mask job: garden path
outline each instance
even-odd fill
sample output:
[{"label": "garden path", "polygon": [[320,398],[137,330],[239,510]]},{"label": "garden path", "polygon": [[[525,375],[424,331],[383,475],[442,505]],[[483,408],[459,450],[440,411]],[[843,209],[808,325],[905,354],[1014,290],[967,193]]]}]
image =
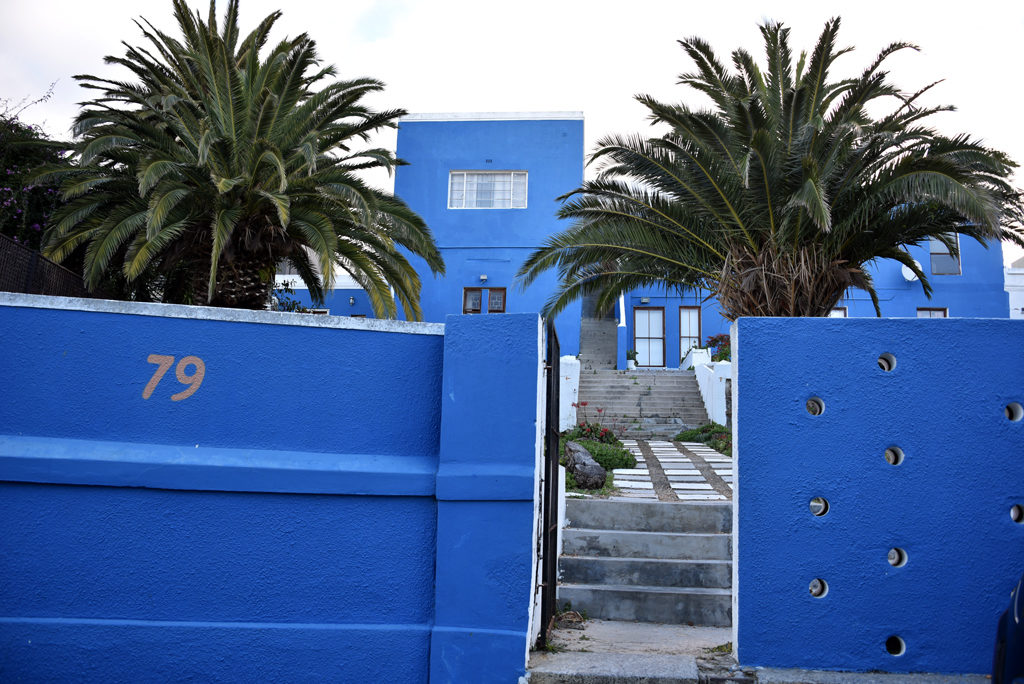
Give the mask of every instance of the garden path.
[{"label": "garden path", "polygon": [[734,478],[732,459],[700,443],[634,439],[623,439],[623,444],[637,459],[636,467],[629,469],[617,469],[613,471],[614,484],[621,491],[611,499],[675,501],[697,502],[702,501],[731,501]]}]

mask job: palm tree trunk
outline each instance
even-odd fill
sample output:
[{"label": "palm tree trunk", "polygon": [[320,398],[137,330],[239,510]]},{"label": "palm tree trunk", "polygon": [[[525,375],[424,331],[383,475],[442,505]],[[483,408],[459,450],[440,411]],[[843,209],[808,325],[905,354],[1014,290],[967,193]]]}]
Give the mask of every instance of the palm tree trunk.
[{"label": "palm tree trunk", "polygon": [[745,251],[735,251],[726,259],[717,295],[725,315],[730,321],[742,316],[795,317],[818,317],[827,316],[850,286],[863,275],[859,269],[849,267],[846,262],[826,254],[820,245],[808,245],[795,250],[780,250],[770,246],[755,254]]}]

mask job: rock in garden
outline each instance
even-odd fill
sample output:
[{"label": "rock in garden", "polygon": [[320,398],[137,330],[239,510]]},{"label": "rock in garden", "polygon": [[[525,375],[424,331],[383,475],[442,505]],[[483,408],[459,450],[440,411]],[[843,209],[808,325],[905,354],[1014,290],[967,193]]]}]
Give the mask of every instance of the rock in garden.
[{"label": "rock in garden", "polygon": [[590,453],[580,444],[570,441],[565,444],[566,460],[566,469],[573,474],[578,486],[583,489],[599,489],[604,486],[607,474],[604,468],[594,460]]}]

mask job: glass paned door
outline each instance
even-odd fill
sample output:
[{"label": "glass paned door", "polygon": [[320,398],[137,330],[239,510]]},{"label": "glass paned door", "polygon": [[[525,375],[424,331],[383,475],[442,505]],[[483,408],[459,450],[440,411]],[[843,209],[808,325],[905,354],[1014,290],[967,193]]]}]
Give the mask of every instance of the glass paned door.
[{"label": "glass paned door", "polygon": [[689,350],[695,347],[699,347],[701,342],[700,313],[700,307],[682,306],[679,311],[680,319],[680,358],[685,357]]},{"label": "glass paned door", "polygon": [[634,348],[637,353],[637,366],[656,367],[665,367],[664,312],[664,308],[634,308]]}]

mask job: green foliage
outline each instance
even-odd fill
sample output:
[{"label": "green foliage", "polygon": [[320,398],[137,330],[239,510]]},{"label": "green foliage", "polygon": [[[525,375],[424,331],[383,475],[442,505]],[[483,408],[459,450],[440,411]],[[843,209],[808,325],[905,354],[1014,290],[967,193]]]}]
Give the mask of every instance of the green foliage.
[{"label": "green foliage", "polygon": [[[575,428],[562,433],[559,440],[559,461],[561,465],[566,465],[565,446],[568,441],[576,441],[584,447],[602,467],[609,471],[616,468],[634,467],[636,463],[635,457],[629,452],[622,448],[622,444],[610,429],[595,423],[582,423]],[[605,497],[615,490],[610,473],[601,489],[595,490],[586,490],[579,487],[572,473],[566,472],[566,491],[586,493]]]},{"label": "green foliage", "polygon": [[85,244],[86,284],[95,288],[108,272],[118,272],[127,283],[156,282],[163,301],[264,309],[269,300],[278,263],[291,264],[318,304],[333,286],[335,267],[349,273],[367,293],[377,317],[395,317],[399,301],[408,320],[420,319],[420,277],[402,251],[421,257],[434,273],[444,273],[443,260],[424,221],[395,196],[365,185],[357,173],[377,168],[391,172],[400,162],[387,150],[364,147],[372,133],[395,125],[403,110],[372,111],[360,101],[384,88],[381,82],[368,78],[335,81],[335,68],[319,64],[315,43],[306,33],[274,43],[269,36],[281,12],[270,13],[248,36],[240,33],[238,0],[229,0],[220,27],[211,1],[208,16],[190,10],[184,0],[172,0],[180,37],[172,37],[143,20],[140,24],[146,47],[127,46],[125,55],[106,60],[130,71],[131,79],[113,80],[90,75],[75,76],[82,86],[101,93],[76,116],[75,168],[46,167],[38,178],[59,181],[66,205],[57,213],[45,239],[45,254],[60,261]]},{"label": "green foliage", "polygon": [[564,433],[564,437],[569,441],[590,440],[612,445],[621,446],[621,442],[617,437],[612,429],[597,423],[581,422],[571,430]]},{"label": "green foliage", "polygon": [[566,491],[575,493],[586,494],[593,496],[602,497],[612,495],[617,489],[613,483],[613,479],[610,475],[606,478],[604,486],[599,489],[584,489],[579,486],[571,472],[566,471]]},{"label": "green foliage", "polygon": [[638,357],[638,353],[635,349],[630,349],[626,351],[626,356],[627,360],[633,361],[637,361]]},{"label": "green foliage", "polygon": [[892,54],[915,47],[899,41],[888,46],[860,74],[842,80],[831,77],[835,61],[850,50],[837,48],[839,18],[828,20],[814,48],[794,61],[787,27],[772,22],[761,26],[767,65],[759,66],[750,52],[738,48],[724,61],[699,37],[680,41],[695,70],[680,77],[680,83],[710,100],[710,109],[661,102],[643,94],[636,99],[649,110],[652,123],[669,129],[662,137],[608,136],[591,157],[597,176],[564,197],[559,216],[574,222],[570,228],[549,238],[522,266],[518,275],[526,286],[551,269],[558,271],[560,282],[543,310],[550,316],[584,295],[597,294],[596,309],[608,309],[621,294],[642,287],[666,287],[682,292],[697,290],[715,293],[725,316],[827,316],[849,286],[865,290],[879,306],[866,265],[876,259],[893,259],[914,271],[927,295],[932,286],[905,248],[939,238],[956,251],[951,232],[982,240],[1006,240],[1024,245],[1022,196],[1008,181],[1016,164],[1001,152],[965,135],[948,137],[924,125],[929,116],[952,108],[923,106],[921,98],[931,87],[904,93],[890,81],[886,61]]},{"label": "green foliage", "polygon": [[273,288],[273,297],[276,302],[275,309],[279,311],[302,313],[308,313],[309,309],[292,296],[295,292],[290,281],[285,281]]},{"label": "green foliage", "polygon": [[631,468],[636,465],[636,457],[628,451],[619,446],[602,442],[593,442],[587,439],[581,439],[578,443],[584,447],[605,470],[613,470],[617,468]]},{"label": "green foliage", "polygon": [[24,123],[19,118],[20,113],[32,105],[50,98],[52,87],[47,94],[32,103],[13,103],[0,99],[0,233],[32,249],[39,249],[46,228],[54,211],[61,205],[57,186],[49,182],[35,183],[36,170],[45,164],[71,166],[63,158],[63,146],[48,139],[38,127]]},{"label": "green foliage", "polygon": [[720,453],[731,456],[732,450],[732,434],[730,428],[712,422],[699,427],[681,432],[675,437],[673,441],[694,442],[701,442]]}]

